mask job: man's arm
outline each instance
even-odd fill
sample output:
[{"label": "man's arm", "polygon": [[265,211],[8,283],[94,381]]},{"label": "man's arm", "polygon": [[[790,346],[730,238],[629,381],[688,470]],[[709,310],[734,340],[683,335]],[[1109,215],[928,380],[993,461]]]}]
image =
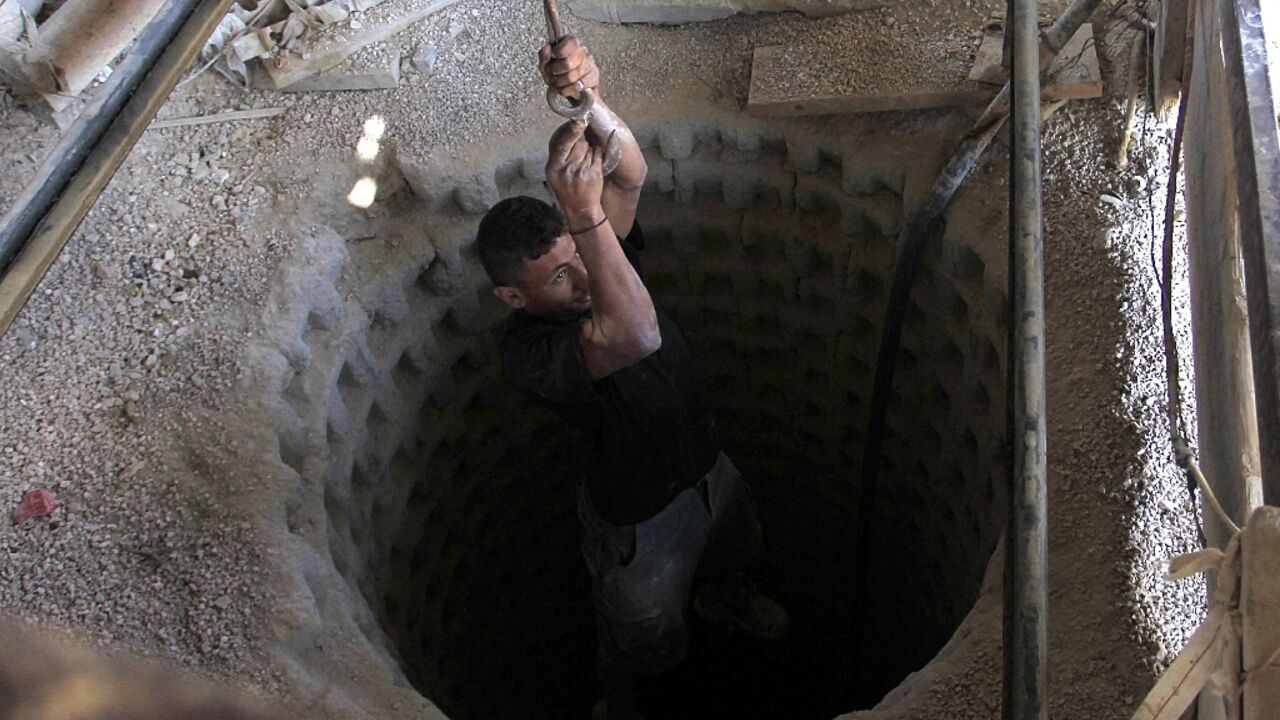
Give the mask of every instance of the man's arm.
[{"label": "man's arm", "polygon": [[662,341],[654,305],[647,289],[626,257],[601,202],[604,185],[602,166],[604,150],[587,142],[584,124],[575,121],[564,124],[552,137],[546,171],[547,179],[564,213],[568,228],[587,273],[588,286],[592,299],[592,317],[583,322],[580,344],[588,373],[593,381],[601,379],[648,356],[659,349]]},{"label": "man's arm", "polygon": [[615,135],[622,146],[622,153],[617,167],[605,180],[601,196],[601,204],[618,236],[624,237],[630,233],[635,217],[640,195],[647,173],[647,164],[635,138],[626,124],[604,101],[599,90],[600,72],[591,53],[573,36],[567,36],[554,46],[544,45],[539,54],[539,65],[545,81],[565,96],[576,98],[579,94],[579,84],[594,91],[596,101],[587,135],[593,147],[604,148],[611,135]]}]

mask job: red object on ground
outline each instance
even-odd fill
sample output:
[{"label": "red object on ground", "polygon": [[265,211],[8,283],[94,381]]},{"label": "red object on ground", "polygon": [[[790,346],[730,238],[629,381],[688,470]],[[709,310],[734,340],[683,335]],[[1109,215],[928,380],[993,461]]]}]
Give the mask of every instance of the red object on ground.
[{"label": "red object on ground", "polygon": [[57,507],[57,502],[50,490],[43,488],[39,488],[26,493],[13,514],[13,521],[16,526],[32,518],[48,515]]}]

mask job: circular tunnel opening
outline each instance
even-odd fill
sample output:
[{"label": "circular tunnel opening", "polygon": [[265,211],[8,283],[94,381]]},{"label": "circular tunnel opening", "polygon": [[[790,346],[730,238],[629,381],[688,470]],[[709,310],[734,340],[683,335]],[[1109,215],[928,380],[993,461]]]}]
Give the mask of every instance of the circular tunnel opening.
[{"label": "circular tunnel opening", "polygon": [[[717,636],[693,621],[690,655],[682,666],[644,687],[643,710],[661,718],[822,718],[871,706],[938,652],[973,605],[999,531],[997,481],[1003,474],[1002,290],[988,276],[979,251],[947,237],[927,256],[914,290],[889,418],[880,493],[875,507],[859,509],[857,472],[903,194],[902,177],[880,173],[849,183],[848,158],[824,158],[811,173],[789,171],[784,147],[764,146],[754,159],[728,164],[718,143],[705,141],[683,160],[671,161],[651,149],[651,180],[638,214],[649,244],[642,256],[650,290],[675,315],[692,346],[710,390],[725,448],[754,489],[766,543],[752,570],[759,587],[792,613],[791,632],[776,642]],[[454,719],[587,717],[599,695],[589,583],[578,549],[574,482],[583,452],[576,434],[502,381],[495,338],[504,311],[465,278],[481,278],[465,237],[433,259],[409,289],[409,304],[431,316],[425,326],[371,314],[368,343],[374,362],[344,364],[336,382],[350,415],[365,419],[347,479],[327,486],[325,496],[334,564],[368,603],[410,682]],[[867,605],[853,604],[857,521],[875,522]],[[408,416],[382,407],[376,391],[380,363],[401,397],[415,404]],[[542,194],[546,189],[514,172],[499,180],[499,194]],[[379,347],[404,347],[407,332],[418,351],[381,353]],[[474,221],[455,227],[462,238]]]}]

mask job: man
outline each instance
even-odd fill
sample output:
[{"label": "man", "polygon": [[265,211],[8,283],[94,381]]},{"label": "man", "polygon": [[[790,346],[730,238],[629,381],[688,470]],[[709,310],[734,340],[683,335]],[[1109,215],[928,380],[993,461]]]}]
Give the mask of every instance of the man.
[{"label": "man", "polygon": [[[593,580],[593,599],[598,622],[600,672],[607,696],[595,714],[614,720],[638,718],[634,693],[637,676],[662,673],[678,665],[688,648],[685,617],[695,582],[701,583],[694,605],[699,615],[722,627],[768,638],[781,636],[788,619],[781,607],[754,592],[738,571],[755,555],[762,537],[749,491],[732,462],[721,452],[714,421],[690,351],[672,317],[654,302],[644,283],[637,257],[645,242],[635,216],[647,166],[633,135],[597,93],[592,123],[566,122],[551,138],[545,176],[561,210],[529,197],[510,198],[495,205],[481,222],[478,235],[480,255],[498,298],[513,308],[500,344],[504,373],[510,382],[584,432],[590,452],[585,481],[579,488],[578,510],[583,530],[583,554]],[[539,65],[545,81],[569,97],[598,87],[600,74],[590,53],[573,36],[541,49]],[[615,172],[603,177],[603,148],[613,134],[623,146]]]}]

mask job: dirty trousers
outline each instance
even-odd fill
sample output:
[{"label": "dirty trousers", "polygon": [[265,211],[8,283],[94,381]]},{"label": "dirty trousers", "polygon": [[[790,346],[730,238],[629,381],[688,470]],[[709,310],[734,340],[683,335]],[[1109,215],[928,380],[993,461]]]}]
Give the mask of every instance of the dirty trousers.
[{"label": "dirty trousers", "polygon": [[688,642],[686,619],[695,582],[745,567],[761,546],[762,533],[749,488],[730,459],[721,452],[713,469],[694,486],[680,493],[658,514],[634,526],[615,526],[597,516],[583,484],[578,487],[578,510],[583,532],[582,551],[592,582],[593,604],[596,612],[600,670],[636,674],[657,674],[673,668],[685,658]]}]

